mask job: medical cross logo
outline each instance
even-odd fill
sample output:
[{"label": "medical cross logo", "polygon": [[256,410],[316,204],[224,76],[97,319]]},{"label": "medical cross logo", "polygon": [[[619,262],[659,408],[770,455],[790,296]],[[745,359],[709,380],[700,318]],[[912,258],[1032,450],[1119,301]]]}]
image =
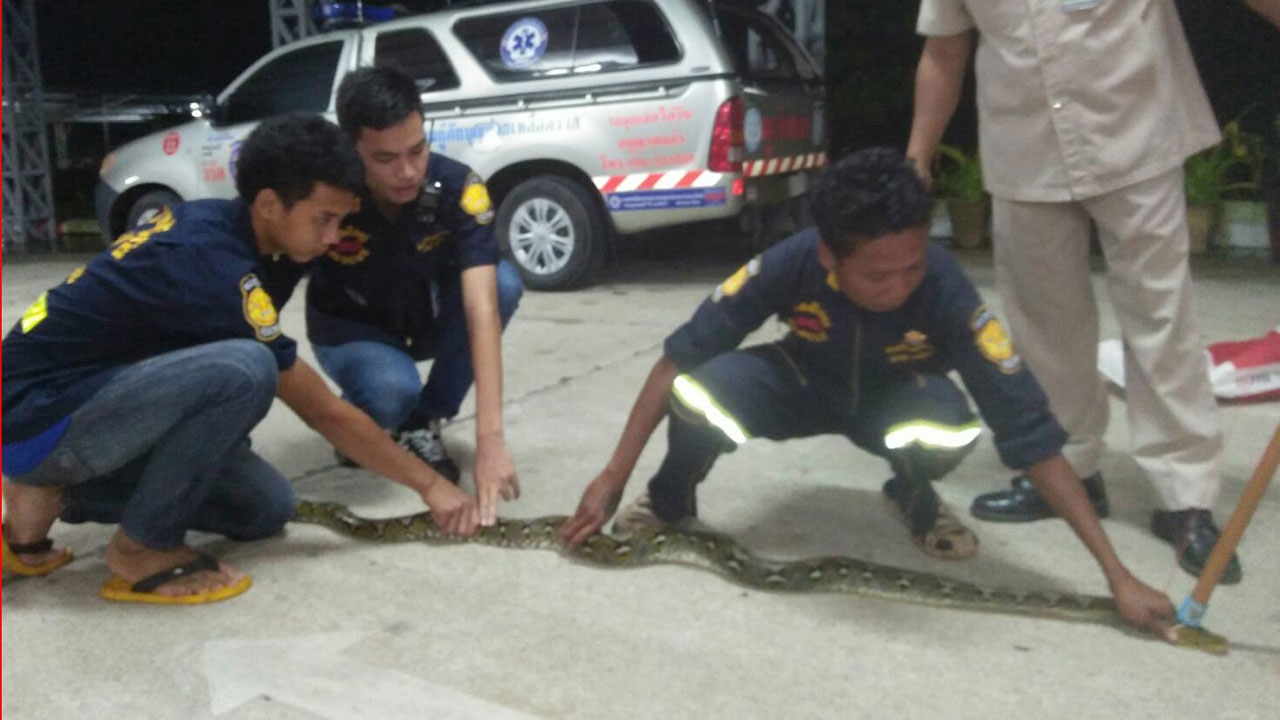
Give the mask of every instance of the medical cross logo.
[{"label": "medical cross logo", "polygon": [[538,18],[526,17],[514,22],[503,36],[501,43],[501,54],[504,65],[514,68],[526,67],[534,64],[541,58],[547,46],[548,36],[546,27]]}]

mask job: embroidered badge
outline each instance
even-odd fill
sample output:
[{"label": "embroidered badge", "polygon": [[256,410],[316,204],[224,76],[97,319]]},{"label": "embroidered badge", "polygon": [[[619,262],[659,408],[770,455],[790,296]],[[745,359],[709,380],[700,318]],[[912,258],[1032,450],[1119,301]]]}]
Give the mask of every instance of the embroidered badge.
[{"label": "embroidered badge", "polygon": [[892,363],[897,363],[919,361],[926,359],[934,355],[935,349],[928,341],[928,336],[917,330],[908,330],[904,335],[902,341],[896,344],[887,346],[885,350],[888,360]]},{"label": "embroidered badge", "polygon": [[416,250],[420,253],[428,253],[438,248],[448,235],[448,231],[441,231],[424,236],[416,246]]},{"label": "embroidered badge", "polygon": [[477,174],[471,173],[468,177],[460,199],[460,205],[464,211],[473,216],[479,224],[483,225],[492,222],[494,215],[490,198],[484,183]]},{"label": "embroidered badge", "polygon": [[970,322],[970,327],[974,335],[976,345],[981,354],[987,359],[998,366],[1002,373],[1011,374],[1020,371],[1022,362],[1020,357],[1014,353],[1012,344],[1002,325],[992,312],[982,305],[975,310]]},{"label": "embroidered badge", "polygon": [[813,342],[826,342],[829,338],[828,331],[831,325],[830,319],[824,308],[817,302],[804,302],[796,305],[786,321],[793,332],[802,339]]},{"label": "embroidered badge", "polygon": [[247,322],[253,327],[256,338],[264,342],[273,340],[281,335],[278,315],[271,298],[256,275],[251,273],[243,277],[239,283],[243,304],[243,312]]},{"label": "embroidered badge", "polygon": [[720,284],[713,292],[713,301],[717,302],[724,297],[730,297],[738,293],[750,278],[756,276],[760,269],[760,257],[757,256],[741,267],[732,275]]},{"label": "embroidered badge", "polygon": [[370,251],[367,245],[369,238],[369,234],[353,226],[343,226],[340,230],[340,238],[338,244],[328,251],[327,255],[331,260],[346,265],[356,265],[368,258]]},{"label": "embroidered badge", "polygon": [[161,212],[155,216],[146,224],[130,232],[123,234],[112,243],[110,247],[112,257],[119,260],[133,250],[147,241],[154,235],[166,232],[174,226],[175,219],[170,208],[166,205]]}]

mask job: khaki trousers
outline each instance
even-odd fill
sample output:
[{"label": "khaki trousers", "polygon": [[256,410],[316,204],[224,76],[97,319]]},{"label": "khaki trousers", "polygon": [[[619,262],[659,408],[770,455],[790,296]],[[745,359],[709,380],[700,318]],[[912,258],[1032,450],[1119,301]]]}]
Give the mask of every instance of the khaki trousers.
[{"label": "khaki trousers", "polygon": [[1100,325],[1089,273],[1090,218],[1096,224],[1107,267],[1105,280],[1123,338],[1127,407],[1134,458],[1156,486],[1165,509],[1211,508],[1219,490],[1219,461],[1222,445],[1217,408],[1209,383],[1207,362],[1194,317],[1182,169],[1178,169],[1096,197],[1070,202],[1019,202],[996,198],[993,204],[993,228],[998,288],[1015,346],[1046,391],[1053,411],[1070,436],[1063,454],[1082,478],[1096,473],[1109,413],[1107,392],[1095,365]]}]

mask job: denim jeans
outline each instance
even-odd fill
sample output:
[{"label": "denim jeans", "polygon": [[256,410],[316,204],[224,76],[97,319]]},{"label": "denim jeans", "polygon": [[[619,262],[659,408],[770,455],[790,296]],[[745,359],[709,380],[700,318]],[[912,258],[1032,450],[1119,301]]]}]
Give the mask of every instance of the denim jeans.
[{"label": "denim jeans", "polygon": [[11,478],[16,483],[63,487],[63,519],[68,522],[119,523],[126,536],[155,550],[167,550],[181,545],[188,529],[211,531],[236,539],[256,539],[278,533],[297,506],[293,488],[281,474],[250,450],[248,436],[270,407],[275,394],[278,370],[273,354],[258,341],[237,339],[205,344],[149,358],[116,372],[111,381],[72,414],[68,430],[46,459],[30,474]]},{"label": "denim jeans", "polygon": [[[456,415],[474,380],[468,333],[460,283],[454,283],[445,291],[435,338],[435,356],[424,387],[413,358],[405,351],[379,342],[359,341],[335,345],[312,345],[320,366],[342,389],[344,398],[364,411],[382,427],[394,431],[404,426],[425,427],[430,419],[447,419]],[[522,283],[516,268],[505,260],[499,262],[496,269],[499,313],[504,328],[514,314],[523,292]]]}]

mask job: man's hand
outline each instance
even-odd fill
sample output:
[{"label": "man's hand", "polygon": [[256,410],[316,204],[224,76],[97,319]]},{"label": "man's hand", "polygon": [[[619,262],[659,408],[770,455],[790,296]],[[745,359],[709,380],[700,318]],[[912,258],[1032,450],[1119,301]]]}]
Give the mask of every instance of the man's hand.
[{"label": "man's hand", "polygon": [[616,511],[620,501],[623,486],[606,472],[596,477],[586,488],[574,515],[563,524],[560,531],[560,540],[570,548],[576,547],[588,538],[598,532]]},{"label": "man's hand", "polygon": [[932,189],[933,178],[931,172],[931,164],[928,159],[924,159],[915,157],[909,157],[918,175],[921,179],[926,189]]},{"label": "man's hand", "polygon": [[1141,631],[1150,633],[1170,642],[1176,642],[1176,634],[1174,629],[1176,613],[1172,602],[1164,593],[1144,584],[1126,572],[1110,585],[1121,618],[1131,626]]},{"label": "man's hand", "polygon": [[478,437],[477,451],[474,468],[480,523],[485,526],[492,526],[496,521],[499,496],[504,500],[512,500],[518,498],[520,494],[518,477],[505,441],[501,436]]},{"label": "man's hand", "polygon": [[442,477],[437,477],[421,494],[422,499],[429,508],[435,521],[446,533],[463,537],[469,537],[475,533],[479,522],[479,512],[474,500],[464,492]]}]

